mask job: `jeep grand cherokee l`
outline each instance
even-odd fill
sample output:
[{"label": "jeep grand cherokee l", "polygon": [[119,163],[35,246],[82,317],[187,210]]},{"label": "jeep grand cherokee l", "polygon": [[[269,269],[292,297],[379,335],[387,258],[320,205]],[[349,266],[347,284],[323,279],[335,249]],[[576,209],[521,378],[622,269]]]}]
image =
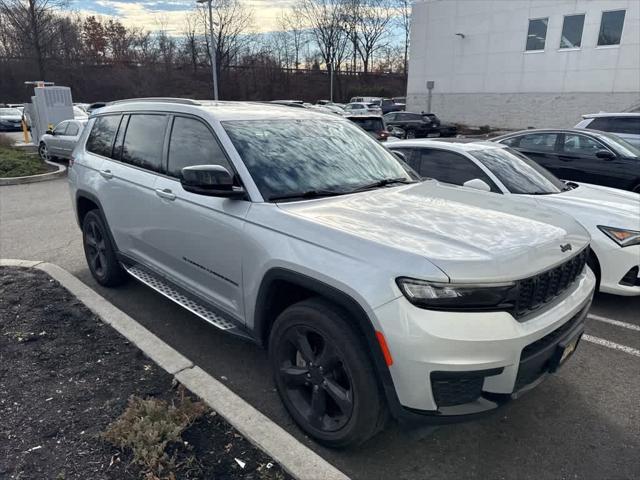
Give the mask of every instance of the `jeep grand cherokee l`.
[{"label": "jeep grand cherokee l", "polygon": [[339,447],[361,443],[382,429],[388,417],[443,422],[467,419],[492,410],[536,385],[570,356],[578,344],[594,290],[594,274],[585,266],[590,236],[569,216],[513,198],[505,201],[490,193],[441,184],[433,180],[417,181],[411,169],[350,121],[301,109],[244,103],[158,99],[117,102],[92,115],[74,154],[69,173],[72,200],[82,232],[84,248],[91,273],[102,286],[120,285],[129,274],[219,328],[266,345],[277,389],[291,416],[306,433],[325,445]]}]

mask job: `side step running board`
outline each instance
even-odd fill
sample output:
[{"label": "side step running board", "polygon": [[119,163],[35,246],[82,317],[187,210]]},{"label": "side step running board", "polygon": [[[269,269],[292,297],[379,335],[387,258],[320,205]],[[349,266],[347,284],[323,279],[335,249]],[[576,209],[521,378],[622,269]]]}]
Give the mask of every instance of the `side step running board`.
[{"label": "side step running board", "polygon": [[122,265],[130,275],[187,310],[218,328],[228,333],[234,334],[245,338],[252,339],[250,335],[241,328],[239,324],[225,318],[211,309],[193,295],[174,285],[169,281],[158,275],[139,265]]}]

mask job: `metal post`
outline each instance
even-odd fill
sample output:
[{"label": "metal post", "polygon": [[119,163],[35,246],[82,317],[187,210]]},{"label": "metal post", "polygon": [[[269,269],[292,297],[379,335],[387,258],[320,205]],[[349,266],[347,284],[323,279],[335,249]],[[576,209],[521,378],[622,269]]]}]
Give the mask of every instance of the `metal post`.
[{"label": "metal post", "polygon": [[212,0],[208,0],[209,18],[210,35],[211,49],[211,58],[212,68],[213,82],[214,96],[214,100],[218,100],[218,89],[217,70],[216,66],[217,62],[216,52],[216,48],[214,45],[213,20],[212,17]]},{"label": "metal post", "polygon": [[216,50],[214,44],[213,22],[212,7],[212,0],[197,0],[197,3],[208,3],[209,19],[210,48],[210,57],[212,68],[213,85],[214,95],[214,100],[218,100],[218,87],[217,70],[216,66],[217,62],[216,57]]},{"label": "metal post", "polygon": [[331,60],[330,65],[331,72],[330,73],[330,101],[333,102],[334,86],[334,64],[333,60]]},{"label": "metal post", "polygon": [[433,81],[427,81],[428,96],[427,103],[427,113],[432,113],[431,109],[432,105],[432,92],[435,86],[435,82]]}]

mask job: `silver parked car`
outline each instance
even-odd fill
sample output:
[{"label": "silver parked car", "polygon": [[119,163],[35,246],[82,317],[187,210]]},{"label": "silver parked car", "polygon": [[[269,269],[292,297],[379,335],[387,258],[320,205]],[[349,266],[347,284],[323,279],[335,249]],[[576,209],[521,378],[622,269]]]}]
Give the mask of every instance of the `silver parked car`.
[{"label": "silver parked car", "polygon": [[267,346],[275,386],[291,416],[306,433],[327,446],[340,447],[361,443],[383,428],[389,412],[394,418],[439,422],[467,419],[492,410],[541,382],[567,360],[578,345],[595,286],[594,274],[586,265],[590,236],[574,219],[558,211],[517,198],[501,199],[491,193],[415,179],[416,173],[360,128],[340,116],[322,114],[306,109],[252,103],[204,102],[181,99],[119,101],[93,114],[74,152],[69,172],[70,193],[82,234],[89,270],[100,285],[116,286],[132,276],[218,328]]},{"label": "silver parked car", "polygon": [[640,113],[606,113],[602,112],[595,114],[588,114],[582,115],[583,119],[573,128],[582,129],[598,130],[615,134],[640,149]]},{"label": "silver parked car", "polygon": [[87,119],[75,119],[73,120],[66,120],[61,122],[52,130],[48,130],[42,137],[39,143],[38,152],[42,160],[63,159],[70,159],[73,150],[78,141],[87,122]]}]

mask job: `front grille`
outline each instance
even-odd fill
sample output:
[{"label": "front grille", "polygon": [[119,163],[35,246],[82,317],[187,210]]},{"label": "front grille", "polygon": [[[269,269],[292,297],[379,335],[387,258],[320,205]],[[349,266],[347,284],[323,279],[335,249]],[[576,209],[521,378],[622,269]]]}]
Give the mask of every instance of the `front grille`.
[{"label": "front grille", "polygon": [[566,262],[552,269],[534,276],[518,281],[518,293],[515,305],[514,314],[516,318],[522,317],[543,306],[558,296],[570,286],[582,272],[587,261],[589,248],[587,248]]},{"label": "front grille", "polygon": [[501,374],[504,369],[501,368],[486,370],[462,372],[447,372],[437,371],[431,373],[431,384],[434,401],[439,408],[444,407],[464,404],[473,402],[480,398],[485,377]]}]

